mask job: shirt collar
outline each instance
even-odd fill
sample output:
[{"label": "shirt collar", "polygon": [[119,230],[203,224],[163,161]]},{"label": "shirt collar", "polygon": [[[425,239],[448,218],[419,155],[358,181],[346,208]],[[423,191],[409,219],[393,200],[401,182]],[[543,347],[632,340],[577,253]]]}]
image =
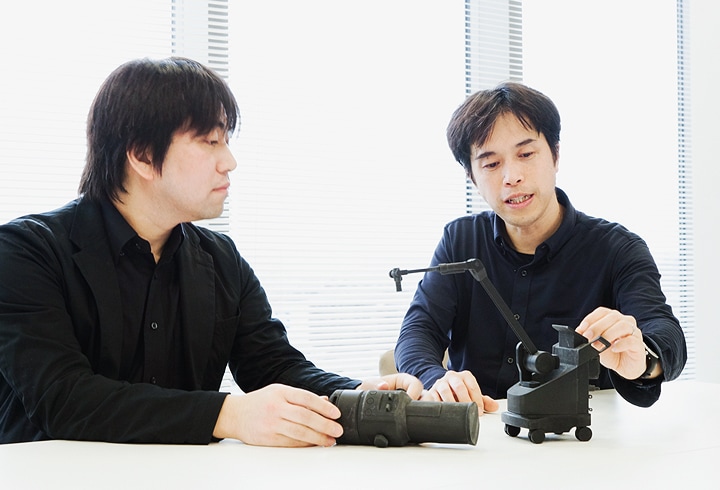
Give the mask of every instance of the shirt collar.
[{"label": "shirt collar", "polygon": [[556,187],[556,193],[559,203],[564,209],[563,219],[558,230],[541,245],[547,248],[548,261],[554,256],[571,237],[577,221],[577,213],[565,192]]},{"label": "shirt collar", "polygon": [[[113,204],[108,199],[102,198],[100,204],[101,210],[114,260],[117,264],[118,259],[124,252],[125,246],[131,241],[137,243],[142,242],[143,245],[147,245],[147,252],[150,252],[149,248],[149,244],[136,233]],[[170,260],[183,242],[183,234],[181,225],[177,225],[172,231],[164,248],[162,260]]]},{"label": "shirt collar", "polygon": [[135,239],[138,235],[128,223],[113,204],[107,198],[102,198],[100,204],[101,210],[105,225],[113,257],[116,263],[122,252],[125,245],[130,241]]}]

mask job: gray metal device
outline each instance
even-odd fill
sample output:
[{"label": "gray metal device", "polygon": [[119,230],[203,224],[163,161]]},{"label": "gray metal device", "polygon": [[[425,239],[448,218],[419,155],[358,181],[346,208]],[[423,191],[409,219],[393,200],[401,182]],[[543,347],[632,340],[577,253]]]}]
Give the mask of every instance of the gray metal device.
[{"label": "gray metal device", "polygon": [[435,442],[476,445],[479,431],[479,414],[477,405],[473,402],[441,402],[412,400],[404,390],[336,390],[328,399],[340,409],[341,415],[339,422],[343,428],[343,435],[337,439],[337,444],[373,445],[377,447],[402,446],[411,443]]}]

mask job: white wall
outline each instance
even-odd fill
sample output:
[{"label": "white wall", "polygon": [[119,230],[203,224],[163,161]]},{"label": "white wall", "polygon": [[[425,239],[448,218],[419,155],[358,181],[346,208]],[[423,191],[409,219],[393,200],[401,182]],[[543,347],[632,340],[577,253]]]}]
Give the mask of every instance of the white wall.
[{"label": "white wall", "polygon": [[692,106],[694,205],[695,232],[696,306],[697,380],[720,382],[720,323],[718,319],[718,279],[720,275],[720,264],[717,259],[717,250],[720,239],[720,192],[718,185],[720,163],[717,148],[720,107],[720,62],[716,51],[720,43],[718,25],[720,17],[720,3],[707,0],[691,1],[691,40]]},{"label": "white wall", "polygon": [[[647,241],[665,280],[677,271],[678,225],[679,218],[677,178],[677,92],[676,0],[608,0],[601,2],[579,2],[572,0],[544,0],[523,2],[524,82],[544,92],[556,102],[562,116],[559,186],[567,191],[575,206],[586,213],[622,223]],[[690,70],[694,74],[691,93],[694,122],[692,137],[694,167],[696,304],[695,318],[681,319],[687,328],[691,359],[685,373],[700,378],[718,378],[720,362],[711,346],[719,340],[711,318],[714,298],[711,281],[717,268],[710,254],[717,237],[718,194],[712,188],[717,171],[711,153],[713,116],[718,113],[718,98],[712,90],[718,86],[717,33],[718,5],[709,1],[691,1],[690,49],[693,54]],[[665,287],[669,302],[678,313],[681,302],[679,291]]]},{"label": "white wall", "polygon": [[[569,195],[575,207],[589,214],[621,223],[644,238],[657,255],[669,236],[676,237],[676,229],[667,231],[667,223],[677,223],[676,195],[677,135],[677,98],[674,0],[608,0],[601,2],[578,2],[574,0],[544,0],[540,2],[526,1],[523,5],[524,82],[544,92],[556,102],[562,118],[558,183]],[[641,26],[649,11],[653,11],[653,22]]]}]

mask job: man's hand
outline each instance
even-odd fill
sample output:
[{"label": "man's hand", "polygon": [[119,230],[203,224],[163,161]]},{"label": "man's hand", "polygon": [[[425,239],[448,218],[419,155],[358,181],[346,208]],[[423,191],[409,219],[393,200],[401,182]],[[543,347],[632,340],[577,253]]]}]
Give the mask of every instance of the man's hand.
[{"label": "man's hand", "polygon": [[[602,337],[610,343],[610,347],[600,353],[600,361],[602,365],[616,372],[622,377],[632,380],[639,378],[646,371],[646,356],[642,333],[637,326],[635,318],[604,307],[600,307],[587,315],[575,330],[590,341]],[[598,350],[602,350],[604,346],[601,342],[596,342],[592,345]],[[663,371],[658,367],[651,377],[655,377]]]},{"label": "man's hand", "polygon": [[278,384],[274,384],[244,395],[231,395],[227,396],[220,412],[213,434],[216,438],[234,438],[251,445],[295,447],[308,446],[332,446],[342,434],[342,426],[335,421],[341,414],[338,408],[324,397],[316,395],[308,391]]},{"label": "man's hand", "polygon": [[398,373],[384,376],[380,378],[371,378],[363,381],[356,389],[361,390],[396,390],[401,389],[407,392],[411,399],[416,400],[420,398],[423,390],[423,384],[415,377],[406,373]]},{"label": "man's hand", "polygon": [[434,383],[432,387],[423,394],[421,400],[460,402],[475,402],[478,406],[479,412],[495,412],[499,407],[498,402],[487,395],[483,395],[475,377],[468,371],[457,372],[455,371],[447,371],[445,375]]}]

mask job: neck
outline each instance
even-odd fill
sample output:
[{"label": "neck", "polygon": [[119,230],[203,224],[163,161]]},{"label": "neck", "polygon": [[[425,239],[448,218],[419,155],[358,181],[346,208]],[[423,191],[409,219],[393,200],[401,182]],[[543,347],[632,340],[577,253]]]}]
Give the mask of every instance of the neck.
[{"label": "neck", "polygon": [[524,254],[534,255],[537,247],[554,234],[561,225],[564,213],[564,208],[556,200],[547,214],[547,218],[530,226],[518,226],[506,225],[507,233],[513,248],[517,251]]},{"label": "neck", "polygon": [[175,225],[163,223],[155,216],[151,213],[141,211],[141,207],[133,200],[129,194],[122,195],[122,202],[116,201],[113,203],[123,217],[138,235],[149,243],[156,262],[158,262],[162,254],[162,251]]}]

